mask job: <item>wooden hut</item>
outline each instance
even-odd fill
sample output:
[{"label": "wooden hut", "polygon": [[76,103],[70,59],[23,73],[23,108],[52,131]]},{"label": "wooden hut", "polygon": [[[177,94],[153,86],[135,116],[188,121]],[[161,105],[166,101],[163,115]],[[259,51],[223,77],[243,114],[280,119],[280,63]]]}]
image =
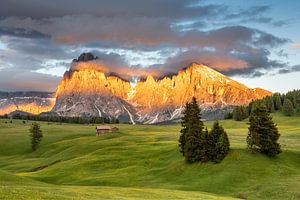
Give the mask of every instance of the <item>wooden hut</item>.
[{"label": "wooden hut", "polygon": [[99,135],[107,133],[111,130],[111,127],[109,126],[96,126],[96,131],[97,135]]}]

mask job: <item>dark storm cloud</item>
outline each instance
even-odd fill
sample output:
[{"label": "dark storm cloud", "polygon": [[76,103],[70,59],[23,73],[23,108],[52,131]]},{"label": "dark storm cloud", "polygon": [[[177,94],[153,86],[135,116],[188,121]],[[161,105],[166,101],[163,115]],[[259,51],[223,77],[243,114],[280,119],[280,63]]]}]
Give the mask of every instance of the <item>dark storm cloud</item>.
[{"label": "dark storm cloud", "polygon": [[[261,31],[241,26],[234,26],[206,31],[192,30],[183,32],[179,32],[171,28],[169,19],[163,18],[135,18],[131,19],[121,18],[115,18],[111,19],[106,17],[100,18],[88,15],[82,16],[65,16],[61,18],[51,18],[47,19],[47,23],[40,23],[40,21],[31,19],[9,18],[0,21],[0,26],[11,26],[32,29],[47,35],[51,35],[54,41],[65,44],[77,44],[98,41],[112,45],[119,48],[155,47],[158,48],[162,45],[166,45],[184,48],[188,48],[194,46],[201,48],[204,46],[211,46],[230,45],[239,43],[244,41],[246,42],[250,41],[257,45],[273,47],[287,41],[284,39],[278,38],[270,34],[265,33]],[[78,26],[81,24],[85,26]]]},{"label": "dark storm cloud", "polygon": [[29,0],[25,1],[13,0],[2,0],[0,11],[2,17],[14,16],[21,17],[29,17],[39,19],[50,17],[61,17],[67,15],[77,15],[88,14],[99,17],[115,17],[119,16],[124,17],[148,17],[152,18],[161,17],[176,19],[196,17],[211,15],[215,14],[222,5],[203,5],[197,4],[197,7],[192,5],[201,1],[197,0],[154,0],[145,1],[137,0],[128,0],[124,1],[114,0],[84,0],[86,1],[78,0]]},{"label": "dark storm cloud", "polygon": [[[4,43],[8,50],[0,50],[0,70],[7,69],[14,69],[16,74],[28,73],[34,78],[38,69],[50,69],[51,64],[66,66],[83,51],[87,49],[99,57],[98,64],[106,67],[107,71],[114,72],[118,71],[127,75],[131,75],[130,69],[141,75],[154,72],[158,76],[164,74],[173,73],[192,62],[203,63],[229,75],[246,75],[254,77],[264,74],[258,70],[280,69],[284,67],[285,63],[269,59],[271,49],[281,46],[289,41],[284,38],[280,38],[257,29],[247,27],[247,23],[262,23],[277,26],[285,25],[283,21],[275,20],[265,15],[271,8],[267,6],[258,6],[234,10],[226,5],[212,4],[207,1],[191,0],[151,0],[147,1],[135,0],[120,1],[116,0],[43,0],[29,0],[25,1],[13,0],[2,0],[0,10],[0,42]],[[141,68],[142,63],[131,66],[127,59],[133,60],[137,58],[107,51],[104,49],[118,49],[132,51],[140,51],[149,53],[148,60],[159,60],[154,56],[169,57],[164,64],[155,64],[146,69]],[[3,80],[9,81],[8,76],[2,76]],[[151,55],[155,50],[159,53]],[[240,26],[241,22],[245,26]],[[281,52],[282,56],[286,52]]]}]

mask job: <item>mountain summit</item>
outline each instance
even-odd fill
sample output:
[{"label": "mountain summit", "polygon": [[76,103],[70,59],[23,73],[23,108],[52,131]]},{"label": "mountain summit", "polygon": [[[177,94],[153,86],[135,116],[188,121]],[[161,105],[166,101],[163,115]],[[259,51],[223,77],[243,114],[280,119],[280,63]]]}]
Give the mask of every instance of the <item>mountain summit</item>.
[{"label": "mountain summit", "polygon": [[[94,62],[88,62],[79,60],[82,62],[77,63],[77,70],[73,70],[67,71],[57,88],[56,95],[56,103],[52,111],[64,116],[95,116],[115,118],[122,120],[127,120],[133,123],[139,122],[149,124],[162,122],[168,120],[179,119],[186,102],[191,100],[194,95],[201,105],[202,109],[209,109],[237,105],[245,105],[249,103],[253,100],[258,99],[271,94],[271,92],[258,88],[252,89],[204,65],[196,63],[192,63],[187,67],[171,77],[164,77],[158,80],[149,75],[143,80],[138,81],[133,84],[114,75],[107,75],[96,67]],[[80,65],[84,66],[81,69]]]}]

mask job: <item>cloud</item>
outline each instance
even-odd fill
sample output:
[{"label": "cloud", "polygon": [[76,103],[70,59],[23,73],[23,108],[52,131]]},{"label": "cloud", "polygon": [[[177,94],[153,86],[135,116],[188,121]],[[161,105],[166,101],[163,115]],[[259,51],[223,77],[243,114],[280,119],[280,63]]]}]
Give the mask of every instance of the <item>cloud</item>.
[{"label": "cloud", "polygon": [[283,74],[295,72],[299,72],[300,70],[300,65],[295,65],[293,66],[282,69],[281,68],[278,72],[279,74]]},{"label": "cloud", "polygon": [[84,1],[78,0],[45,0],[41,1],[37,0],[27,0],[26,2],[15,0],[2,0],[0,11],[2,17],[14,16],[19,17],[28,17],[36,19],[42,19],[50,17],[62,17],[68,15],[79,15],[88,14],[99,17],[107,17],[111,18],[118,17],[124,17],[135,18],[140,17],[159,18],[186,19],[190,18],[215,15],[218,11],[218,8],[223,7],[222,5],[212,4],[206,5],[203,3],[192,6],[197,2],[202,2],[198,0],[162,0],[141,1],[139,0],[128,0],[124,1],[114,0],[106,1],[108,0],[88,0]]},{"label": "cloud", "polygon": [[292,44],[289,46],[291,50],[292,49],[300,49],[300,44],[296,43]]},{"label": "cloud", "polygon": [[282,20],[274,20],[273,18],[269,17],[265,17],[263,14],[268,11],[271,10],[270,6],[269,6],[263,5],[265,6],[253,6],[247,9],[240,9],[237,11],[233,12],[229,12],[229,14],[225,15],[224,19],[226,20],[230,20],[235,19],[239,21],[239,23],[243,23],[252,22],[257,23],[268,24],[272,25],[276,27],[280,27],[287,24],[287,22]]},{"label": "cloud", "polygon": [[[124,77],[152,75],[157,77],[162,75],[175,73],[193,61],[205,64],[225,74],[256,77],[274,69],[278,70],[287,68],[288,64],[278,60],[271,59],[271,51],[289,42],[287,38],[281,38],[258,29],[249,27],[249,25],[265,24],[278,27],[285,25],[286,21],[271,18],[266,14],[271,10],[270,6],[257,6],[242,8],[236,8],[230,7],[225,4],[214,4],[207,1],[197,0],[153,0],[149,1],[131,0],[124,1],[114,0],[88,0],[84,1],[78,0],[27,0],[26,2],[14,0],[3,0],[0,9],[0,45],[4,44],[0,49],[0,71],[4,73],[13,70],[17,73],[29,73],[33,78],[37,76],[37,72],[54,74],[53,70],[62,70],[68,66],[73,58],[85,51],[91,51],[100,58],[95,64],[107,73],[119,73]],[[282,50],[276,55],[287,56]],[[73,65],[72,69],[79,67]]]},{"label": "cloud", "polygon": [[32,72],[24,72],[23,70],[19,70],[9,69],[10,70],[1,71],[0,76],[0,90],[3,91],[45,91],[54,92],[58,83],[60,79],[61,78],[53,76]]},{"label": "cloud", "polygon": [[34,30],[30,30],[22,28],[2,27],[0,27],[0,36],[3,35],[16,37],[27,38],[49,38],[49,35],[46,35],[41,33]]},{"label": "cloud", "polygon": [[[252,41],[258,45],[276,45],[284,42],[285,40],[255,29],[248,28],[243,26],[233,26],[216,29],[212,29],[208,31],[191,30],[183,32],[172,29],[170,25],[170,19],[166,18],[149,18],[145,17],[135,18],[119,18],[97,17],[89,15],[75,15],[73,16],[53,17],[45,19],[41,21],[28,18],[20,18],[12,17],[6,18],[0,21],[0,26],[10,26],[16,28],[35,30],[40,33],[51,36],[55,42],[66,44],[76,44],[99,41],[103,43],[125,48],[134,48],[142,46],[155,47],[162,45],[176,46],[181,48],[193,46],[201,47],[209,45],[221,45],[239,42],[242,40]],[[257,34],[256,39],[254,38],[254,34]],[[84,27],[79,25],[84,24]]]}]

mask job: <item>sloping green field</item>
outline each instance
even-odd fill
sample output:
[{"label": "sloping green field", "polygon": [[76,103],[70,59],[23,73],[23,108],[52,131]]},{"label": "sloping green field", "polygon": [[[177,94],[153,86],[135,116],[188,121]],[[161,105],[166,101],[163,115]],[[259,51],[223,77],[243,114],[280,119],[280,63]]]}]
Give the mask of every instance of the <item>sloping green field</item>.
[{"label": "sloping green field", "polygon": [[[259,199],[300,199],[300,117],[285,117],[277,113],[273,118],[278,125],[281,136],[280,141],[283,151],[276,159],[257,154],[250,154],[246,150],[247,121],[237,122],[231,120],[221,121],[229,136],[231,144],[231,152],[221,164],[206,163],[186,164],[178,149],[179,125],[152,126],[148,125],[117,125],[120,129],[120,133],[112,133],[101,136],[95,136],[95,126],[51,123],[41,123],[44,137],[40,147],[36,152],[31,152],[28,131],[30,122],[23,125],[22,121],[14,120],[12,124],[0,120],[0,199],[156,199],[227,199],[236,198]],[[207,121],[206,125],[210,127],[213,123]]]}]

